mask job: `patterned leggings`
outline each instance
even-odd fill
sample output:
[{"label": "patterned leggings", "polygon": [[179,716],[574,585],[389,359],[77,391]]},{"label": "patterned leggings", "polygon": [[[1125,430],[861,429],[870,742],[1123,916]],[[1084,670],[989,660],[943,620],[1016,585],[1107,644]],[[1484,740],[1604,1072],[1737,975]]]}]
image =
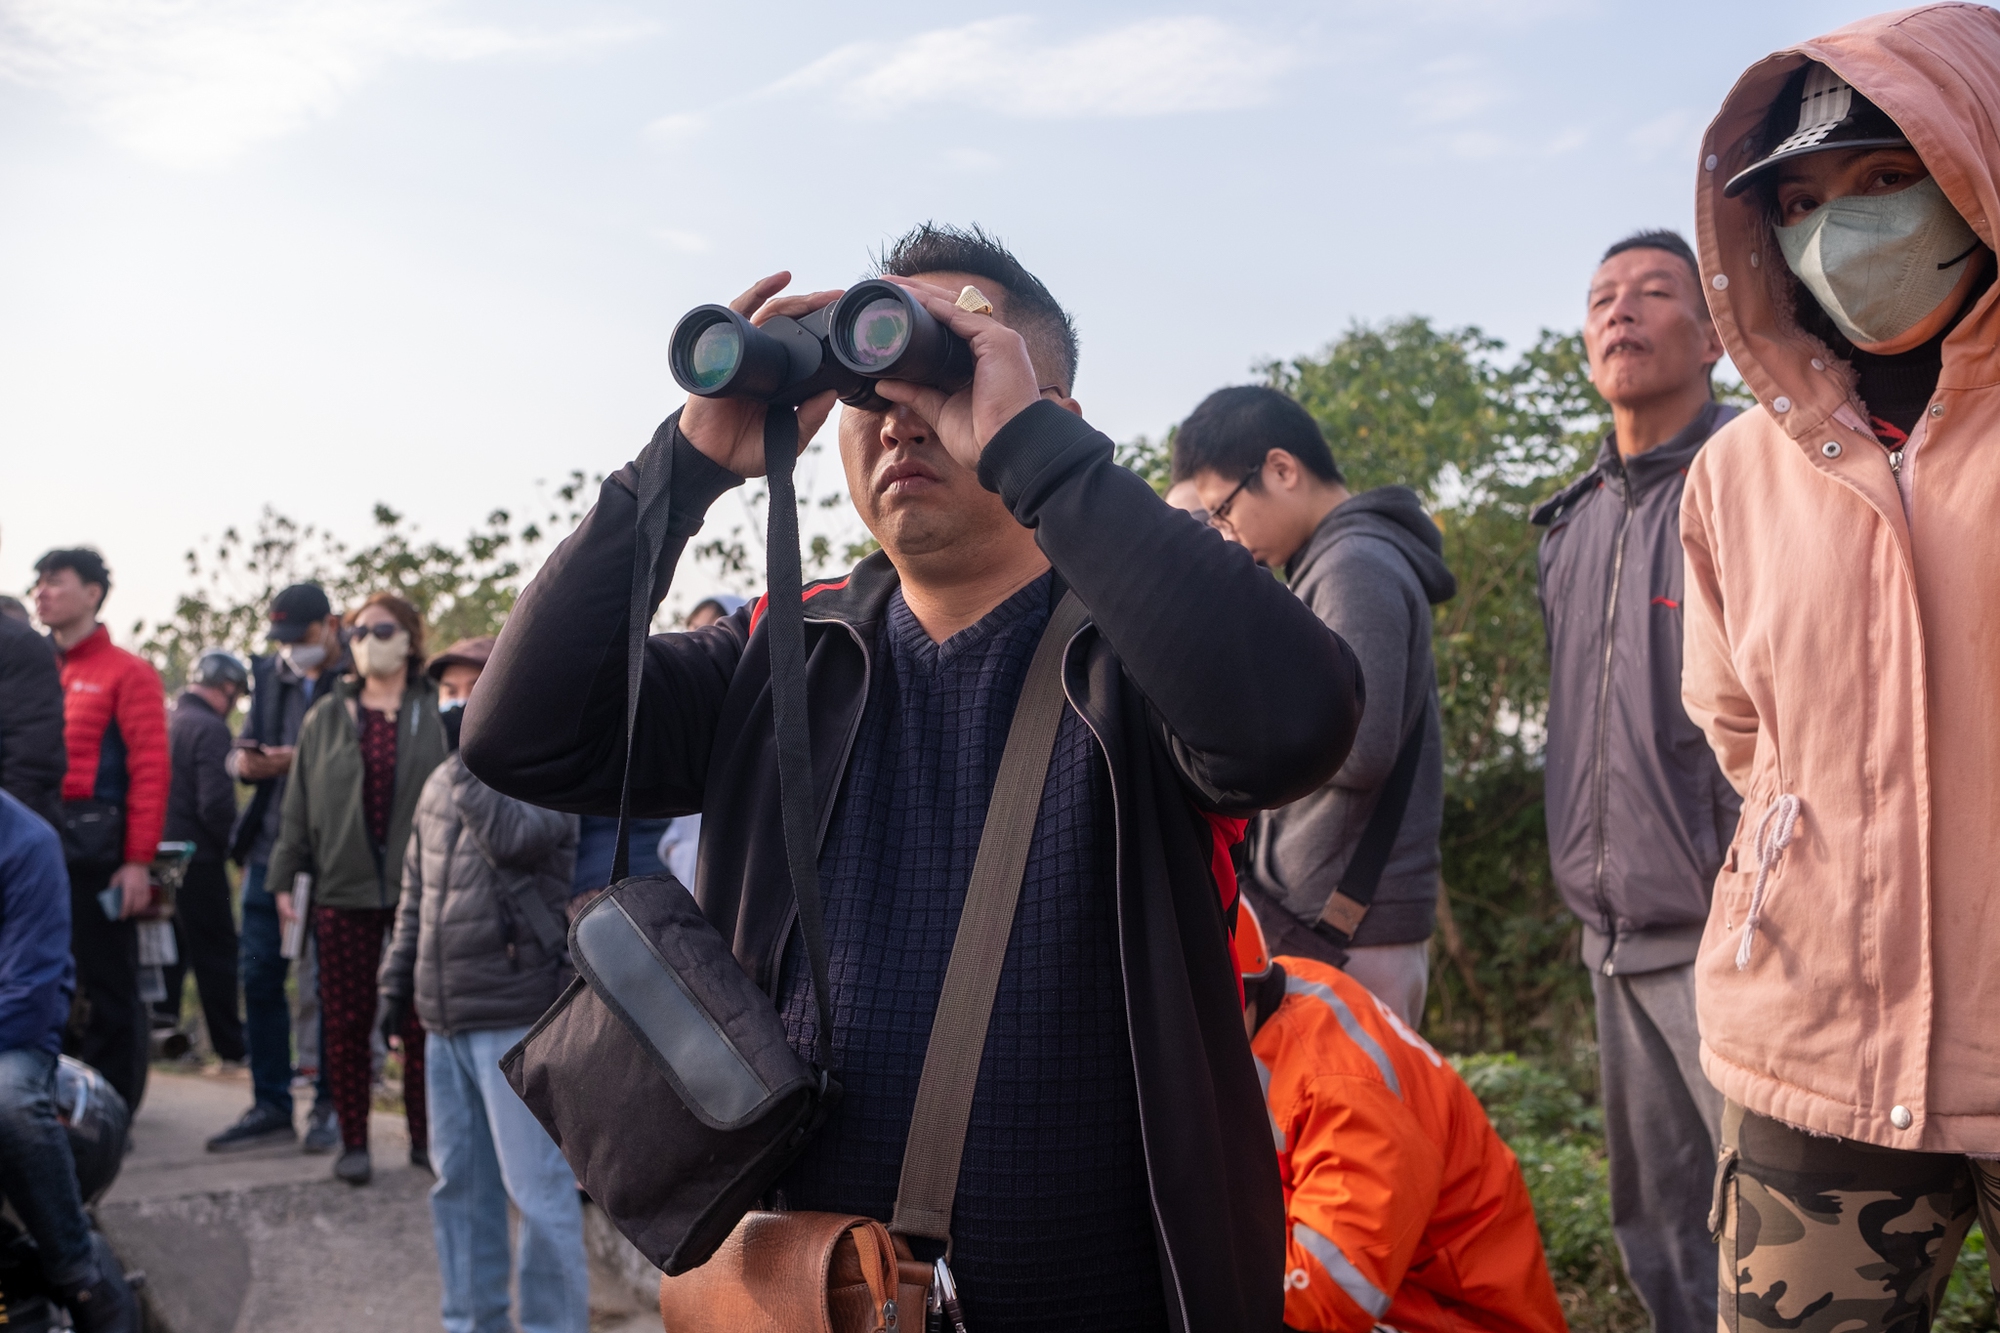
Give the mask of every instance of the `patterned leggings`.
[{"label": "patterned leggings", "polygon": [[[386,934],[393,924],[394,909],[348,909],[323,907],[313,908],[324,1038],[322,1057],[345,1148],[367,1148],[372,1068],[371,1039],[377,1012],[377,975]],[[428,1146],[424,1091],[424,1031],[412,1008],[403,1031],[404,1098],[412,1147]]]}]

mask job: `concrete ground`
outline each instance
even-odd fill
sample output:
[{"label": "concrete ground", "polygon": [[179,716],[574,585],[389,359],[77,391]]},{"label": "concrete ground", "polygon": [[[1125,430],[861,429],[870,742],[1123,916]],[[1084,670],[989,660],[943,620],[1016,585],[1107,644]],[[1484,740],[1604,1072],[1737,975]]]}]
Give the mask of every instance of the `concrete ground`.
[{"label": "concrete ground", "polygon": [[[144,1269],[152,1333],[335,1333],[364,1327],[374,1333],[431,1333],[440,1328],[437,1267],[426,1194],[432,1177],[408,1164],[408,1140],[402,1117],[374,1114],[369,1128],[375,1171],[372,1184],[357,1189],[331,1177],[332,1157],[303,1155],[294,1144],[228,1154],[208,1154],[204,1141],[234,1121],[251,1102],[244,1074],[167,1073],[155,1068],[133,1130],[134,1146],[115,1185],[96,1210],[103,1232],[129,1269]],[[658,1277],[591,1209],[586,1216],[592,1252],[592,1333],[650,1333],[660,1327],[648,1288]]]}]

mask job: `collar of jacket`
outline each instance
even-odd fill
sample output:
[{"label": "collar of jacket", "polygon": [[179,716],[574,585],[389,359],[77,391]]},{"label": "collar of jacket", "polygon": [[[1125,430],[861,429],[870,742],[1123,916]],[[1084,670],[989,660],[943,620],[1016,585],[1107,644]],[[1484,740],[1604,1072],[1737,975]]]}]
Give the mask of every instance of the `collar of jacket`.
[{"label": "collar of jacket", "polygon": [[86,659],[112,647],[107,625],[99,622],[89,634],[66,650],[56,645],[52,634],[50,640],[60,662]]},{"label": "collar of jacket", "polygon": [[1594,473],[1608,480],[1615,478],[1630,489],[1636,499],[1662,479],[1684,471],[1706,441],[1725,422],[1738,411],[1711,399],[1681,431],[1667,441],[1641,454],[1625,458],[1618,450],[1614,432],[1607,432],[1601,441]]},{"label": "collar of jacket", "polygon": [[1646,494],[1658,481],[1684,471],[1705,443],[1722,425],[1740,413],[1740,409],[1711,400],[1681,432],[1653,449],[1627,460],[1617,451],[1614,432],[1605,432],[1592,467],[1532,511],[1531,522],[1542,527],[1552,524],[1572,502],[1601,484],[1615,484],[1622,489],[1628,487],[1635,501]]},{"label": "collar of jacket", "polygon": [[184,704],[193,703],[219,719],[223,716],[209,701],[191,689],[185,689],[176,697],[174,707],[178,708]]},{"label": "collar of jacket", "polygon": [[[839,579],[805,583],[802,593],[806,621],[838,621],[858,633],[864,646],[872,645],[874,633],[887,613],[887,603],[900,585],[900,575],[886,553],[877,549]],[[768,603],[761,598],[753,610],[753,625],[764,617]],[[1059,600],[1067,585],[1057,573],[1051,602]]]}]

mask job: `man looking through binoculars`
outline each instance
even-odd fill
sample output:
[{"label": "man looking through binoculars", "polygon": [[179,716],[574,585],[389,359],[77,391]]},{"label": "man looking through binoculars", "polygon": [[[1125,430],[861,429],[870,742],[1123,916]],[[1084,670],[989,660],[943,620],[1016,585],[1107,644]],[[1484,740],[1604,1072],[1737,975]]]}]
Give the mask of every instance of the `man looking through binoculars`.
[{"label": "man looking through binoculars", "polygon": [[[1065,696],[995,999],[958,1179],[950,1258],[968,1324],[985,1333],[1031,1328],[1158,1329],[1277,1328],[1281,1322],[1284,1212],[1257,1076],[1245,1043],[1227,933],[1234,877],[1216,878],[1241,817],[1316,789],[1345,757],[1361,708],[1359,676],[1348,648],[1242,551],[1157,498],[1083,419],[1071,395],[1076,343],[1067,316],[1040,283],[986,234],[924,226],[890,247],[877,293],[902,311],[914,347],[926,316],[970,346],[970,381],[955,389],[848,375],[839,444],[856,509],[883,547],[844,577],[805,588],[806,695],[839,1104],[778,1185],[784,1207],[890,1217],[927,1041],[1015,701],[1055,603],[1072,590],[1090,614],[1062,657]],[[749,975],[776,1000],[795,1050],[814,1051],[816,1016],[787,873],[775,750],[769,627],[762,600],[700,630],[649,639],[634,737],[632,813],[704,816],[695,896]],[[616,813],[624,755],[625,629],[633,564],[637,469],[610,476],[594,509],[522,595],[469,710],[462,754],[483,781],[525,801],[583,813]],[[720,494],[766,466],[764,401],[696,396],[660,429],[672,453],[666,571]],[[707,393],[749,364],[783,368],[745,317],[801,346],[789,380],[766,375],[765,401],[831,373],[798,330],[841,294],[779,295],[790,275],[778,273],[703,318],[736,331]],[[797,401],[800,440],[809,440],[833,407],[832,390]],[[993,307],[989,315],[953,303],[969,285]]]}]

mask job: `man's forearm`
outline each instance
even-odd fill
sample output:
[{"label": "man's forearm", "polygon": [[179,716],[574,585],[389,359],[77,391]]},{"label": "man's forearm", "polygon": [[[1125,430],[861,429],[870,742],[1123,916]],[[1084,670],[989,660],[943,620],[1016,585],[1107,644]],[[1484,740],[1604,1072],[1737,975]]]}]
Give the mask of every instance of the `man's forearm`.
[{"label": "man's forearm", "polygon": [[1016,416],[990,443],[980,467],[981,482],[998,491],[1020,522],[1035,529],[1043,552],[1084,603],[1128,672],[1189,752],[1192,775],[1218,806],[1257,809],[1297,798],[1324,783],[1346,755],[1360,714],[1359,674],[1352,652],[1285,588],[1240,550],[1160,501],[1140,478],[1113,462],[1110,441],[1054,404],[1040,403]]},{"label": "man's forearm", "polygon": [[[623,725],[626,628],[635,545],[637,469],[630,463],[605,481],[596,504],[524,591],[501,635],[467,709],[462,754],[471,773],[500,793],[554,808],[574,809],[600,796]],[[660,427],[654,440],[673,451],[669,526],[648,611],[663,599],[682,551],[712,502],[743,479],[714,464],[678,434],[675,415]]]}]

